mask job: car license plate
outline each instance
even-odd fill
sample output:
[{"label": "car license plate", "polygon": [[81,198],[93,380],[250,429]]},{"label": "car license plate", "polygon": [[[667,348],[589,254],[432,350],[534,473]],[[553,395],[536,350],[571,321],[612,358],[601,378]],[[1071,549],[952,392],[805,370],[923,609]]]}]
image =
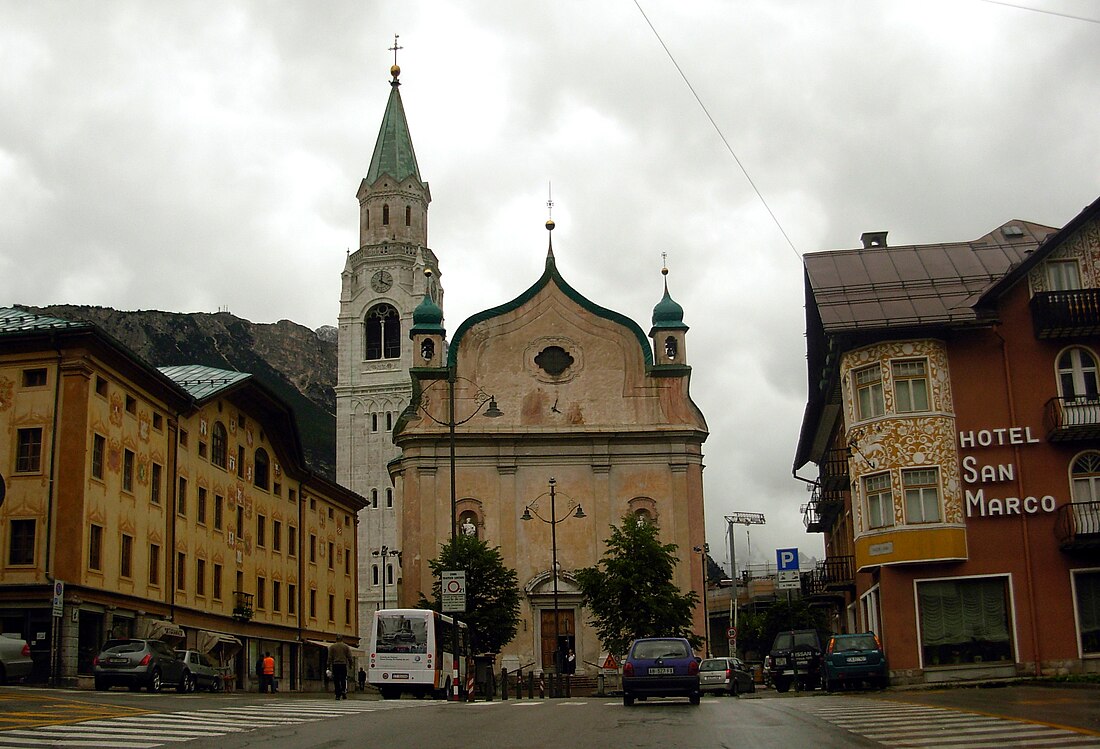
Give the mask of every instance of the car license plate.
[{"label": "car license plate", "polygon": [[670,675],[674,673],[674,669],[670,667],[652,667],[648,669],[648,675]]},{"label": "car license plate", "polygon": [[867,656],[851,656],[846,658],[847,663],[862,663],[867,661]]},{"label": "car license plate", "polygon": [[406,673],[393,673],[391,677],[395,680],[406,680],[410,679],[410,674]]},{"label": "car license plate", "polygon": [[126,665],[129,661],[125,658],[109,658],[106,662],[112,665]]}]

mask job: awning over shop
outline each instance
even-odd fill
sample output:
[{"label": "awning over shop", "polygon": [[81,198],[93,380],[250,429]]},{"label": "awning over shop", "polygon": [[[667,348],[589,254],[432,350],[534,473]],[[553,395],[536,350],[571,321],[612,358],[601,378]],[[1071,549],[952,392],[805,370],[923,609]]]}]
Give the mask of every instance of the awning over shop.
[{"label": "awning over shop", "polygon": [[308,639],[304,641],[308,644],[326,649],[330,647],[334,642],[330,642]]},{"label": "awning over shop", "polygon": [[185,641],[186,636],[182,628],[167,620],[153,620],[149,624],[146,636],[147,639],[159,639],[169,643]]},{"label": "awning over shop", "polygon": [[241,649],[242,643],[237,637],[223,633],[201,630],[197,637],[197,649],[204,653],[217,652],[221,658],[230,658]]}]

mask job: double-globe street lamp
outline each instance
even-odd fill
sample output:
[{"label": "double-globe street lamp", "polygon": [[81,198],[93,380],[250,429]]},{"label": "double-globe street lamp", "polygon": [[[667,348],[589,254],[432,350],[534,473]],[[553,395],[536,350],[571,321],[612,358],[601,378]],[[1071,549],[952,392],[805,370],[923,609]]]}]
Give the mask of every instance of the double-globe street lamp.
[{"label": "double-globe street lamp", "polygon": [[553,629],[554,661],[555,674],[561,672],[560,662],[561,656],[559,638],[558,564],[557,559],[556,536],[556,525],[571,517],[582,519],[586,517],[579,503],[572,501],[564,516],[559,519],[556,514],[556,480],[552,476],[549,480],[550,518],[545,518],[538,512],[538,502],[546,493],[542,494],[526,506],[523,514],[520,519],[526,521],[537,519],[551,526],[553,598]]},{"label": "double-globe street lamp", "polygon": [[[436,380],[422,390],[416,403],[410,405],[408,412],[411,416],[419,412],[435,423],[448,428],[450,480],[450,533],[452,554],[456,552],[458,530],[456,512],[457,502],[456,479],[456,427],[465,424],[480,414],[487,404],[484,415],[490,418],[497,418],[503,416],[503,412],[499,409],[494,396],[487,393],[474,381],[457,375],[452,364],[447,371],[447,386],[448,412],[446,422],[431,414],[427,408],[428,403],[425,395],[441,380]],[[476,404],[474,411],[461,420],[456,419],[455,404],[455,387],[458,380],[467,383],[476,388],[473,398]],[[452,684],[453,698],[457,699],[459,676],[458,670],[459,642],[459,627],[454,625],[452,647]]]},{"label": "double-globe street lamp", "polygon": [[387,575],[390,557],[400,557],[401,551],[396,549],[392,549],[385,545],[383,545],[380,550],[376,550],[372,551],[372,556],[381,558],[382,599],[381,609],[385,609],[387,600],[386,597]]}]

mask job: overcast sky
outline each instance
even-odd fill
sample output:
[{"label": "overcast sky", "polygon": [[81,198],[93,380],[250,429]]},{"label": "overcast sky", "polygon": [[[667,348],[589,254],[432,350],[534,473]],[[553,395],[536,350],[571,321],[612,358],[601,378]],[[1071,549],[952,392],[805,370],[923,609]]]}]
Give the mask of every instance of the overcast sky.
[{"label": "overcast sky", "polygon": [[[729,562],[724,515],[734,511],[765,512],[767,523],[750,531],[753,562],[774,561],[774,549],[795,546],[820,557],[823,537],[805,533],[799,508],[810,495],[790,475],[806,394],[802,253],[858,246],[861,232],[888,229],[890,245],[975,239],[1012,218],[1060,227],[1100,194],[1100,5],[1092,0],[1020,0],[1041,12],[980,0],[660,1],[656,0],[239,2],[0,2],[0,304],[84,304],[181,312],[228,310],[255,323],[288,319],[312,327],[336,324],[345,252],[357,249],[357,188],[367,169],[387,97],[394,33],[400,34],[401,90],[422,176],[432,188],[428,242],[441,260],[447,329],[453,332],[468,316],[516,297],[541,275],[545,257],[548,184],[552,182],[555,256],[565,279],[590,300],[633,318],[645,331],[662,292],[661,253],[668,253],[670,293],[685,307],[692,393],[708,420],[705,481],[708,538],[715,560]],[[740,564],[748,549],[743,525],[735,537]]]}]

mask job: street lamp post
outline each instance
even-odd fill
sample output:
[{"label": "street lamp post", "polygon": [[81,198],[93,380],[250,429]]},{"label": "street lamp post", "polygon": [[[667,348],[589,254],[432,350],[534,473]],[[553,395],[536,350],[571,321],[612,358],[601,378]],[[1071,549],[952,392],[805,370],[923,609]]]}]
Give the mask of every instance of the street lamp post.
[{"label": "street lamp post", "polygon": [[586,517],[581,506],[573,500],[564,517],[558,518],[556,514],[556,480],[552,476],[549,480],[549,493],[551,506],[549,518],[544,518],[539,514],[537,504],[542,495],[526,506],[520,520],[529,521],[535,518],[551,526],[552,546],[553,621],[554,668],[556,673],[560,672],[559,618],[558,583],[558,568],[556,544],[556,525],[572,516],[581,519]]},{"label": "street lamp post", "polygon": [[[488,406],[483,414],[491,419],[504,415],[498,407],[494,396],[487,393],[475,382],[457,375],[453,365],[447,370],[448,417],[445,422],[434,416],[419,402],[410,408],[410,413],[420,412],[436,423],[448,428],[450,480],[450,533],[452,553],[456,553],[457,541],[457,531],[456,448],[456,427],[468,422],[481,413],[483,407]],[[458,380],[466,382],[477,388],[474,398],[476,403],[474,411],[464,419],[456,420],[455,401],[455,387]],[[452,643],[452,698],[457,700],[459,677],[459,628],[454,625]],[[434,381],[425,391],[435,384]]]},{"label": "street lamp post", "polygon": [[730,612],[730,629],[735,634],[731,637],[730,647],[731,655],[735,655],[738,630],[738,607],[739,599],[738,595],[739,579],[737,571],[734,537],[734,524],[743,524],[747,526],[755,524],[765,524],[765,517],[762,513],[746,512],[736,512],[725,517],[728,527],[731,563],[731,575],[733,583]]},{"label": "street lamp post", "polygon": [[709,631],[710,627],[709,614],[707,603],[707,554],[709,551],[709,544],[704,543],[703,547],[697,546],[692,549],[697,553],[699,553],[701,558],[703,603],[704,613],[704,653],[707,658],[711,658],[711,650],[709,644]]},{"label": "street lamp post", "polygon": [[383,545],[380,550],[372,551],[372,556],[381,557],[382,567],[381,573],[382,585],[382,609],[386,609],[386,593],[387,577],[388,557],[399,557],[401,553],[398,549],[391,549],[387,546]]}]

